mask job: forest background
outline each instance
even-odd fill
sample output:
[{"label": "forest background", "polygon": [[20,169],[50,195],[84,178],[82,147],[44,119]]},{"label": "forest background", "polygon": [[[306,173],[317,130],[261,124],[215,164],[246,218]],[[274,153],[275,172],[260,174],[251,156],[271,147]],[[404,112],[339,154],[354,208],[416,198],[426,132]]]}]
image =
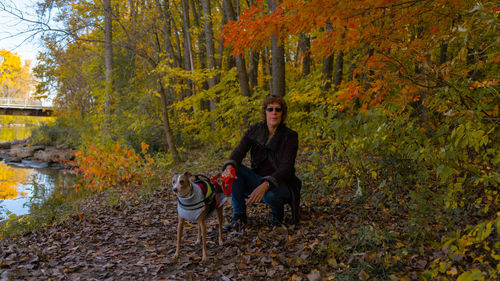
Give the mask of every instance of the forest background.
[{"label": "forest background", "polygon": [[[303,197],[321,205],[336,205],[340,193],[350,192],[353,202],[368,202],[385,217],[404,225],[396,231],[389,227],[367,224],[358,232],[333,235],[327,247],[321,250],[324,264],[334,257],[340,261],[364,247],[379,254],[367,268],[384,268],[384,273],[401,271],[403,260],[439,252],[420,274],[427,279],[481,280],[498,278],[500,254],[500,220],[498,211],[500,174],[499,132],[499,7],[496,1],[413,0],[407,1],[379,0],[345,1],[310,0],[256,1],[227,0],[81,1],[46,0],[38,4],[40,19],[52,14],[61,28],[52,31],[41,24],[45,49],[33,71],[38,79],[37,94],[41,97],[54,92],[58,120],[33,132],[33,142],[66,144],[79,150],[78,164],[85,178],[81,186],[94,190],[129,185],[139,185],[154,175],[146,167],[152,163],[159,169],[168,169],[185,160],[195,151],[209,159],[215,155],[221,159],[236,145],[249,124],[259,120],[260,101],[270,93],[284,97],[289,106],[288,125],[300,134],[300,147],[297,170],[304,183]],[[359,237],[355,248],[340,247],[354,237]],[[405,243],[386,250],[394,236]]]}]

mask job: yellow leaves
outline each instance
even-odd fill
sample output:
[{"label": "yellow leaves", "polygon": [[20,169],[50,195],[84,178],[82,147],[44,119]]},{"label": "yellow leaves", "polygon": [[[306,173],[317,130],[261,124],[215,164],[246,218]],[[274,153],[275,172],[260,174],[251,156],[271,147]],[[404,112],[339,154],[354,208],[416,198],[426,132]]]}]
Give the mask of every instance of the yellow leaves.
[{"label": "yellow leaves", "polygon": [[331,266],[333,267],[337,267],[338,266],[337,259],[336,261],[335,257],[331,257],[327,259],[327,263]]},{"label": "yellow leaves", "polygon": [[484,278],[482,275],[481,271],[477,269],[473,269],[473,270],[462,273],[457,279],[457,281],[469,281],[484,280]]},{"label": "yellow leaves", "polygon": [[0,88],[4,91],[1,96],[6,96],[20,98],[28,98],[30,93],[34,90],[35,85],[35,81],[32,75],[29,63],[22,64],[21,59],[16,53],[12,53],[8,50],[0,49]]}]

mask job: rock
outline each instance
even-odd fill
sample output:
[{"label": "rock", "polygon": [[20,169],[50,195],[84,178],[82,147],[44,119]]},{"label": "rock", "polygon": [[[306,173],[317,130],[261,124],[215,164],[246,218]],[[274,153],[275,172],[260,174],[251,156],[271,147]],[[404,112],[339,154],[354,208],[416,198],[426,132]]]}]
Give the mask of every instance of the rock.
[{"label": "rock", "polygon": [[28,141],[30,139],[25,138],[27,139],[16,140],[18,139],[16,139],[11,142],[11,146],[18,145],[25,145]]},{"label": "rock", "polygon": [[33,155],[33,159],[44,162],[52,163],[53,162],[66,161],[70,161],[74,159],[74,155],[66,151],[53,148],[46,148],[48,149],[38,151]]},{"label": "rock", "polygon": [[0,143],[0,149],[10,149],[11,147],[11,142],[2,142],[4,143]]},{"label": "rock", "polygon": [[9,153],[9,161],[15,161],[11,159],[23,159],[32,157],[35,153],[35,152],[39,150],[44,149],[44,146],[15,146],[13,147],[12,147]]}]

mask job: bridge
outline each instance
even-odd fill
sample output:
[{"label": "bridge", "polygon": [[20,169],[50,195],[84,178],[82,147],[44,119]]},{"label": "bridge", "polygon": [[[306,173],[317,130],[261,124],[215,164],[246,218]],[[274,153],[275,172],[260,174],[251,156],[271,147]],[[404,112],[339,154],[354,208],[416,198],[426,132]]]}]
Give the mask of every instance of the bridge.
[{"label": "bridge", "polygon": [[0,115],[14,115],[37,116],[51,116],[54,110],[50,107],[46,107],[42,106],[40,100],[30,99],[17,98],[7,97],[0,97]]}]

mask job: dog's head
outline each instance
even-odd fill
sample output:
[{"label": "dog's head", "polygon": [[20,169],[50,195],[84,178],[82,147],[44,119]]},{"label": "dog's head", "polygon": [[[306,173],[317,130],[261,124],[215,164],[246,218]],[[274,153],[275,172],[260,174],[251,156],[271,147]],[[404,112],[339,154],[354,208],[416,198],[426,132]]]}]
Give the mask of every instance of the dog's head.
[{"label": "dog's head", "polygon": [[177,197],[185,197],[191,194],[192,190],[192,185],[190,181],[191,174],[187,171],[182,174],[174,174],[172,178],[172,190]]}]

